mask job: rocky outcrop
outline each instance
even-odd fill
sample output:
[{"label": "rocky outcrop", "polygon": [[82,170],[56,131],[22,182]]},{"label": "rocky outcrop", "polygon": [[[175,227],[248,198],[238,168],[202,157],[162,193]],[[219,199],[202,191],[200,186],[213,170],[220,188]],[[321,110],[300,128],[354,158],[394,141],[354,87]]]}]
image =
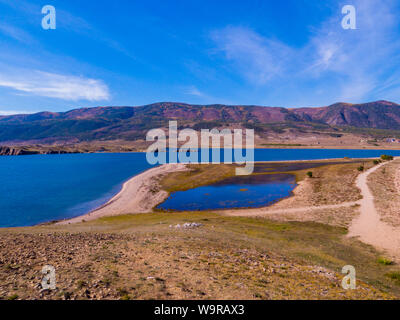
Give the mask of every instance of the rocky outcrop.
[{"label": "rocky outcrop", "polygon": [[79,153],[78,151],[72,150],[66,150],[58,148],[58,149],[54,148],[42,147],[33,148],[29,147],[16,147],[0,146],[0,156],[6,156],[25,155],[46,154],[62,154],[75,153]]},{"label": "rocky outcrop", "polygon": [[35,151],[25,150],[25,149],[17,147],[14,147],[0,146],[0,155],[27,155],[34,154],[38,154],[41,152]]}]

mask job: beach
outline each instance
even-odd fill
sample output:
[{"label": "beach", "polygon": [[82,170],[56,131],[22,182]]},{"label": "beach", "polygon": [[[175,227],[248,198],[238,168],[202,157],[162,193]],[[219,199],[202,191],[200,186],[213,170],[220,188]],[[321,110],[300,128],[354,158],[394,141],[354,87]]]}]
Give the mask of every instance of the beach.
[{"label": "beach", "polygon": [[137,213],[145,213],[152,212],[154,206],[160,203],[168,197],[168,192],[161,190],[158,186],[158,181],[168,173],[187,170],[185,164],[166,164],[148,170],[138,175],[133,177],[123,184],[121,191],[105,204],[102,206],[86,214],[74,218],[61,221],[57,223],[61,225],[94,220],[102,217],[119,215]]}]

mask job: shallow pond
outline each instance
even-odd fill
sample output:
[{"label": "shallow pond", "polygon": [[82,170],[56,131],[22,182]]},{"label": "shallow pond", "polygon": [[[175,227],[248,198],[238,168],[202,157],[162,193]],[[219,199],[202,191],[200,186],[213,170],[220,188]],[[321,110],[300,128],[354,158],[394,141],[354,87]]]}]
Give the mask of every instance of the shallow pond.
[{"label": "shallow pond", "polygon": [[289,174],[262,174],[264,175],[244,176],[237,176],[223,180],[217,183],[210,185],[172,193],[168,199],[157,207],[164,210],[184,211],[188,210],[192,211],[205,210],[235,208],[251,208],[267,206],[281,199],[289,196],[296,185],[294,176]]}]

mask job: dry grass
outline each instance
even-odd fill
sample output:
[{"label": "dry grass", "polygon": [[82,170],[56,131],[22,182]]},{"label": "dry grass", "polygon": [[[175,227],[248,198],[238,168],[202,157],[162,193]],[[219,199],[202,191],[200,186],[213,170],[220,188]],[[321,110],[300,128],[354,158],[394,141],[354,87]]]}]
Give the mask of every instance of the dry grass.
[{"label": "dry grass", "polygon": [[[360,173],[357,168],[362,165],[367,170],[374,165],[372,160],[349,160],[343,159],[342,163],[336,164],[341,161],[335,160],[335,165],[330,161],[309,161],[319,166],[302,170],[286,171],[286,167],[290,170],[298,165],[294,162],[288,166],[283,163],[268,163],[266,168],[264,163],[257,163],[254,175],[282,173],[283,172],[295,175],[298,185],[293,192],[293,196],[282,200],[275,204],[265,209],[261,212],[257,209],[245,210],[246,215],[250,215],[250,211],[254,211],[254,216],[266,216],[270,219],[281,221],[313,221],[335,226],[348,227],[353,219],[359,215],[359,205],[321,210],[306,210],[294,213],[284,212],[277,214],[267,214],[268,211],[322,206],[323,205],[336,205],[345,202],[354,202],[361,198],[360,190],[355,185],[355,180]],[[173,173],[164,178],[162,182],[163,188],[170,192],[192,188],[212,183],[230,176],[234,175],[233,165],[192,165],[192,171]],[[313,174],[312,179],[307,174],[310,170]],[[257,170],[257,166],[261,166],[262,170]],[[319,165],[326,162],[326,165]],[[304,165],[304,161],[299,163]]]},{"label": "dry grass", "polygon": [[[306,206],[315,206],[331,204],[335,204],[359,200],[361,196],[360,192],[354,184],[356,178],[360,172],[356,169],[362,164],[366,170],[373,166],[372,160],[367,160],[353,161],[343,160],[343,164],[330,164],[326,161],[327,165],[309,169],[293,171],[285,171],[282,167],[282,163],[269,164],[272,166],[276,164],[276,171],[272,169],[267,172],[257,174],[291,173],[295,175],[297,182],[305,182],[303,190],[292,198],[297,207]],[[161,180],[161,185],[163,189],[169,192],[182,191],[214,183],[224,179],[235,175],[235,165],[219,164],[211,164],[209,165],[189,165],[190,171],[172,173],[168,175]],[[313,179],[306,176],[310,170],[313,174]],[[256,166],[262,166],[262,163],[257,163]],[[321,161],[316,162],[321,164]]]},{"label": "dry grass", "polygon": [[182,191],[194,188],[213,183],[232,176],[235,175],[235,165],[219,164],[192,164],[187,166],[191,171],[177,172],[169,174],[161,180],[161,185],[163,189],[169,192]]},{"label": "dry grass", "polygon": [[[356,204],[349,206],[340,206],[340,204],[347,203],[353,203],[361,198],[360,190],[355,185],[355,181],[360,172],[356,169],[362,164],[366,170],[374,165],[372,160],[349,161],[343,160],[343,163],[337,164],[327,164],[323,166],[288,172],[295,175],[297,180],[298,185],[293,191],[293,196],[282,200],[273,205],[268,207],[245,210],[229,210],[225,213],[229,215],[258,216],[281,221],[303,221],[301,222],[313,221],[330,225],[344,227],[348,227],[353,219],[359,215],[359,206]],[[326,208],[320,209],[319,206],[337,206],[332,208]],[[306,175],[310,170],[313,174],[312,179]],[[290,209],[297,209],[297,212],[290,211]]]},{"label": "dry grass", "polygon": [[377,209],[381,216],[383,221],[391,225],[398,227],[400,226],[400,215],[399,211],[400,201],[400,183],[399,179],[400,161],[396,160],[387,164],[370,175],[368,179],[368,184],[375,198],[375,204]]},{"label": "dry grass", "polygon": [[353,206],[328,209],[322,209],[310,210],[299,213],[286,213],[272,214],[268,215],[268,219],[271,219],[277,221],[292,221],[311,222],[315,222],[333,226],[343,227],[345,228],[349,227],[353,219],[359,215],[359,208],[358,204]]},{"label": "dry grass", "polygon": [[[325,205],[338,204],[344,202],[358,201],[361,197],[360,190],[355,185],[355,180],[360,173],[357,169],[360,165],[364,165],[366,171],[373,166],[372,160],[365,160],[352,163],[347,163],[323,166],[321,167],[295,172],[298,181],[306,181],[309,186],[307,192],[301,195],[304,198],[302,202],[308,205],[316,206]],[[310,171],[313,173],[313,178],[307,178],[307,172]]]},{"label": "dry grass", "polygon": [[[228,217],[209,212],[166,214],[162,213],[130,215],[106,218],[91,222],[66,226],[45,226],[30,228],[6,229],[0,231],[0,297],[6,299],[17,295],[19,299],[33,298],[42,299],[272,299],[383,299],[399,296],[400,290],[397,281],[385,276],[390,272],[399,272],[398,266],[388,266],[377,263],[380,253],[355,240],[345,238],[346,229],[316,223],[276,222],[264,219]],[[40,293],[41,268],[47,264],[55,266],[57,274],[57,291]],[[341,268],[348,264],[355,265],[357,272],[357,289],[348,291],[341,289]],[[198,229],[180,230],[169,226],[189,222],[199,222],[204,225]]]}]

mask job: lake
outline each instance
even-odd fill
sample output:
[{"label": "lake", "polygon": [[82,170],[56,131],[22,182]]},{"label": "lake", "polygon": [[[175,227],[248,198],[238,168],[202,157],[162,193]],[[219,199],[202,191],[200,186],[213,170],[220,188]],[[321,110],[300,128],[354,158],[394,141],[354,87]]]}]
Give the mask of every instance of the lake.
[{"label": "lake", "polygon": [[246,176],[238,176],[226,179],[217,183],[188,190],[176,192],[172,193],[168,199],[157,207],[161,209],[177,211],[192,210],[190,211],[235,208],[250,208],[266,206],[271,204],[285,197],[290,196],[291,192],[296,186],[294,175],[286,174],[270,174],[266,175]]},{"label": "lake", "polygon": [[[29,156],[0,156],[0,227],[27,226],[50,221],[69,218],[83,214],[103,204],[119,191],[123,183],[130,178],[151,167],[147,162],[144,153],[125,153],[119,154],[100,153],[96,154],[33,155]],[[389,154],[395,156],[400,156],[400,150],[393,151],[383,150],[344,150],[322,149],[255,149],[255,161],[310,160],[340,158],[346,157],[357,158],[378,157],[382,154]],[[253,184],[244,184],[238,189],[248,189],[248,191],[239,191],[243,198],[242,205],[247,206],[249,202],[248,197],[251,193],[260,195],[260,186]],[[220,202],[232,203],[232,199],[226,196],[229,192],[219,192]],[[282,197],[287,195],[287,190],[284,185],[282,192],[278,192]],[[277,201],[271,195],[271,199],[262,199],[262,201]],[[222,187],[213,185],[210,190],[215,190]],[[237,185],[232,188],[238,191]],[[281,187],[275,186],[276,190]]]},{"label": "lake", "polygon": [[131,153],[129,154],[74,154],[54,155],[6,156],[0,157],[0,226],[27,226],[49,221],[63,219],[83,214],[103,204],[119,191],[122,183],[131,177],[151,167],[146,161],[143,153]]}]

